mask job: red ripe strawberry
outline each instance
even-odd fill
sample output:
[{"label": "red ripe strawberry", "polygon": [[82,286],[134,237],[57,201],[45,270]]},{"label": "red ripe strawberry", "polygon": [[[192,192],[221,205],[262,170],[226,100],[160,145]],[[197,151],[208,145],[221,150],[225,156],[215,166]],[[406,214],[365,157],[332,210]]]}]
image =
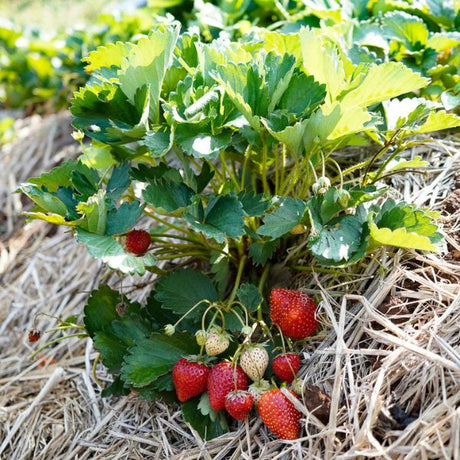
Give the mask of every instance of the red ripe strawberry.
[{"label": "red ripe strawberry", "polygon": [[249,392],[245,391],[238,390],[236,391],[232,391],[226,395],[225,402],[225,407],[227,411],[231,416],[237,420],[243,420],[247,418],[252,408],[254,401],[252,396]]},{"label": "red ripe strawberry", "polygon": [[40,330],[32,329],[28,332],[28,339],[30,343],[35,342],[39,340],[41,336]]},{"label": "red ripe strawberry", "polygon": [[[229,362],[221,362],[212,368],[208,376],[208,380],[207,385],[210,403],[212,408],[217,411],[224,409],[225,405],[225,398],[228,393],[235,389],[242,390],[246,390],[248,386],[248,379],[239,365],[235,366]],[[236,389],[235,386],[235,378],[236,380]]]},{"label": "red ripe strawberry", "polygon": [[279,288],[276,288],[271,291],[270,302],[270,314],[272,322],[278,325],[285,336],[295,340],[303,339],[313,333],[319,325],[315,317],[316,306],[312,299],[307,295],[298,291]]},{"label": "red ripe strawberry", "polygon": [[272,389],[263,394],[258,406],[259,414],[264,424],[280,439],[289,440],[298,439],[300,431],[300,418],[301,414],[279,389]]},{"label": "red ripe strawberry", "polygon": [[280,380],[284,382],[291,383],[294,379],[300,367],[300,358],[298,354],[292,353],[285,353],[287,354],[282,354],[275,357],[272,362],[272,367],[275,374]]},{"label": "red ripe strawberry", "polygon": [[205,364],[191,361],[185,358],[181,358],[173,367],[173,383],[176,390],[177,396],[180,401],[183,402],[206,391],[207,387],[207,379],[211,369],[207,366]]},{"label": "red ripe strawberry", "polygon": [[126,236],[125,244],[128,251],[137,255],[146,252],[149,247],[151,243],[151,239],[150,235],[147,231],[143,230],[131,230]]}]

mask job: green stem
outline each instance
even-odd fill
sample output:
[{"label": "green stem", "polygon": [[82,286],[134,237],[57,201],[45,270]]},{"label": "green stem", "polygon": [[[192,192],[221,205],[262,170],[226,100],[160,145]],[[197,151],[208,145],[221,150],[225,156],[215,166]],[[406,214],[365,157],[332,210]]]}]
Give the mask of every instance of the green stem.
[{"label": "green stem", "polygon": [[193,235],[190,230],[177,226],[166,220],[159,217],[159,216],[144,209],[144,214],[165,225],[171,228],[186,234]]},{"label": "green stem", "polygon": [[202,300],[198,302],[192,307],[184,314],[178,319],[174,325],[174,327],[178,327],[176,326],[184,319],[193,311],[204,303],[210,304],[212,305],[210,301],[206,300]]},{"label": "green stem", "polygon": [[101,358],[101,354],[99,352],[93,363],[92,370],[92,375],[94,380],[99,387],[99,388],[103,388],[103,386],[99,380],[96,373],[97,364],[98,364]]},{"label": "green stem", "polygon": [[267,172],[268,148],[267,143],[265,137],[263,137],[262,160],[262,169],[261,173],[263,186],[263,189],[265,193],[270,193],[270,191],[267,179]]},{"label": "green stem", "polygon": [[83,338],[87,337],[89,336],[85,333],[74,333],[76,334],[71,334],[64,336],[58,338],[45,344],[33,353],[30,357],[30,359],[32,359],[36,357],[39,353],[50,346],[60,342],[66,339],[69,339],[74,337]]},{"label": "green stem", "polygon": [[[262,273],[260,280],[259,279],[258,289],[262,297],[263,297],[264,286],[269,274],[271,268],[271,264],[266,264]],[[258,305],[257,310],[257,318],[259,322],[263,322],[262,307],[262,302]]]},{"label": "green stem", "polygon": [[238,288],[241,281],[242,276],[247,257],[248,256],[244,255],[240,258],[238,269],[234,286],[232,291],[228,300],[228,305],[232,304],[236,296],[236,293]]}]

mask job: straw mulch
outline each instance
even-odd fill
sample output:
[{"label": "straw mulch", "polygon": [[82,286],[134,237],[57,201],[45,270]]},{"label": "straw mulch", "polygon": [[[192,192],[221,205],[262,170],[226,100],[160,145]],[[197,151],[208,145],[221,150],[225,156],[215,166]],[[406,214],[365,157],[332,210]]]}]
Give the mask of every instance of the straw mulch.
[{"label": "straw mulch", "polygon": [[[295,403],[303,415],[302,439],[294,442],[281,442],[273,438],[254,415],[248,424],[235,424],[235,431],[205,444],[183,420],[177,407],[137,400],[135,396],[119,399],[101,399],[100,390],[92,377],[92,364],[97,354],[90,340],[68,339],[44,351],[38,359],[30,360],[30,354],[47,340],[59,337],[57,332],[47,336],[32,347],[27,342],[27,330],[34,326],[35,315],[40,311],[62,318],[81,313],[89,292],[104,274],[103,269],[79,247],[68,233],[40,221],[25,225],[17,214],[30,204],[18,195],[9,194],[17,184],[76,153],[76,145],[68,145],[69,115],[64,113],[41,119],[35,118],[18,121],[19,138],[0,152],[0,347],[0,459],[7,459],[199,459],[279,459],[386,458],[391,459],[460,458],[460,238],[459,183],[455,184],[455,172],[460,169],[460,142],[451,136],[408,154],[426,156],[431,162],[430,174],[393,178],[402,198],[443,212],[442,222],[448,243],[444,254],[420,254],[405,251],[383,252],[375,256],[364,273],[338,281],[328,274],[311,273],[294,277],[291,284],[320,297],[320,317],[325,329],[324,340],[306,344],[301,374],[307,397]],[[42,330],[56,326],[55,319],[39,315],[35,325]],[[110,381],[102,367],[97,367],[97,376],[104,384]],[[122,282],[126,291],[141,282],[135,278]],[[141,300],[148,294],[148,286],[132,292]],[[113,276],[109,282],[115,284],[120,282]],[[312,412],[312,408],[320,403],[320,408]]]}]

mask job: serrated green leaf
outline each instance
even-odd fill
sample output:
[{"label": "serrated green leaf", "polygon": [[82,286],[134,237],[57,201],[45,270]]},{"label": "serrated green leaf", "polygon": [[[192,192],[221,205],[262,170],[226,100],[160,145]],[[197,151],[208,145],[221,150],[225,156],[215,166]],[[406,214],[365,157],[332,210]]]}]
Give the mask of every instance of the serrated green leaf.
[{"label": "serrated green leaf", "polygon": [[68,210],[66,205],[57,197],[55,193],[43,191],[34,185],[30,184],[23,184],[19,189],[30,198],[40,209],[40,211],[44,211],[48,213],[55,214],[65,217],[68,211]]},{"label": "serrated green leaf", "polygon": [[269,241],[262,243],[252,243],[249,247],[249,256],[256,265],[264,265],[270,257],[271,257],[278,246],[278,240],[272,240],[274,241]]},{"label": "serrated green leaf", "polygon": [[159,113],[159,99],[162,83],[168,66],[170,62],[179,33],[180,27],[178,23],[174,23],[151,32],[148,37],[141,38],[136,45],[131,48],[126,56],[122,61],[121,68],[118,73],[121,88],[130,101],[134,103],[134,98],[138,89],[144,85],[149,85],[150,103],[150,118],[154,123],[158,123]]},{"label": "serrated green leaf", "polygon": [[207,236],[214,239],[220,243],[224,242],[226,236],[236,238],[241,237],[244,233],[244,216],[242,204],[235,196],[223,195],[225,196],[214,196],[210,199],[202,222],[190,213],[185,215],[187,222],[195,229],[202,232]]},{"label": "serrated green leaf", "polygon": [[109,286],[101,284],[97,290],[93,290],[84,309],[84,321],[85,327],[89,335],[93,337],[96,332],[103,331],[110,327],[110,324],[119,317],[116,308],[117,304],[122,300],[119,292],[112,289]]},{"label": "serrated green leaf", "polygon": [[129,355],[125,357],[122,369],[122,378],[126,383],[131,384],[135,387],[143,387],[153,382],[159,377],[171,371],[175,363],[180,359],[185,356],[198,353],[199,348],[193,335],[186,333],[177,333],[172,336],[168,336],[158,333],[153,333],[150,337],[139,342],[129,349]]},{"label": "serrated green leaf", "polygon": [[409,232],[429,237],[434,238],[433,242],[438,239],[437,234],[438,226],[432,222],[433,216],[428,212],[416,208],[412,205],[409,205],[404,202],[397,203],[390,199],[385,202],[381,207],[378,214],[374,220],[378,228],[387,228],[394,230],[404,227]]},{"label": "serrated green leaf", "polygon": [[117,376],[110,385],[107,386],[102,390],[101,395],[104,398],[111,396],[125,396],[129,394],[130,392],[129,388],[125,387],[124,384],[123,380],[118,376]]},{"label": "serrated green leaf", "polygon": [[[155,299],[162,304],[164,308],[172,310],[176,313],[183,314],[200,302],[205,300],[213,302],[218,300],[217,292],[210,279],[200,272],[192,269],[183,269],[173,271],[161,277],[156,286],[156,290]],[[194,310],[189,317],[199,317],[207,304],[203,302],[200,306]]]},{"label": "serrated green leaf", "polygon": [[120,372],[123,361],[123,357],[127,350],[126,345],[118,338],[109,332],[101,331],[95,333],[93,340],[95,349],[101,354],[102,362],[109,372],[113,374]]},{"label": "serrated green leaf", "polygon": [[93,169],[86,166],[81,163],[77,163],[76,167],[72,170],[71,175],[71,179],[73,186],[80,196],[79,200],[84,201],[98,192],[99,187],[98,186],[100,178],[96,170]]},{"label": "serrated green leaf", "polygon": [[157,131],[148,131],[145,135],[139,142],[139,144],[145,146],[152,153],[154,157],[160,157],[164,155],[171,149],[173,142],[174,134],[173,136],[173,131],[169,132]]},{"label": "serrated green leaf", "polygon": [[178,183],[163,179],[156,179],[153,183],[143,190],[142,194],[146,202],[151,206],[161,212],[171,213],[186,208],[191,204],[194,194],[193,190],[183,183],[184,182]]},{"label": "serrated green leaf", "polygon": [[409,232],[403,227],[392,230],[388,228],[378,228],[374,222],[369,223],[371,245],[383,245],[422,250],[433,251],[436,249],[428,237],[411,232]]},{"label": "serrated green leaf", "polygon": [[[118,85],[107,83],[90,82],[84,87],[75,93],[71,108],[71,112],[74,116],[73,125],[84,132],[88,136],[99,141],[112,143],[123,142],[124,130],[128,131],[139,123],[142,115],[139,112],[134,103],[134,97],[137,91],[137,86],[133,96],[133,102],[131,103]],[[132,139],[128,137],[127,142],[132,142]]]},{"label": "serrated green leaf", "polygon": [[39,187],[45,187],[50,192],[56,192],[59,187],[72,187],[71,177],[71,173],[75,166],[75,160],[69,160],[58,166],[54,168],[49,172],[42,173],[39,177],[35,177],[28,179],[28,182],[35,185]]},{"label": "serrated green leaf", "polygon": [[361,258],[365,253],[362,249],[363,231],[363,224],[356,217],[347,215],[342,217],[334,223],[334,222],[317,230],[317,234],[311,234],[309,238],[309,246],[314,256],[322,263],[328,263],[329,261],[333,264],[348,262],[358,251]]},{"label": "serrated green leaf", "polygon": [[371,105],[406,93],[415,91],[428,85],[429,80],[423,77],[418,73],[414,72],[402,63],[389,62],[378,65],[372,65],[368,67],[364,77],[361,75],[356,76],[356,82],[352,82],[351,86],[357,85],[345,94],[341,99],[343,107],[367,107]]},{"label": "serrated green leaf", "polygon": [[196,158],[215,158],[221,150],[225,149],[230,144],[232,133],[229,131],[214,135],[207,133],[201,133],[186,124],[178,126],[176,130],[176,140],[184,151]]},{"label": "serrated green leaf", "polygon": [[110,43],[104,46],[100,46],[95,50],[90,52],[87,57],[83,59],[83,62],[89,63],[85,66],[85,70],[87,73],[91,73],[102,68],[110,68],[113,66],[119,68],[124,58],[128,53],[129,51],[134,45],[128,42],[118,42],[114,43]]},{"label": "serrated green leaf", "polygon": [[305,149],[308,151],[317,140],[325,142],[327,140],[334,140],[344,136],[356,133],[365,130],[370,121],[371,123],[372,117],[365,108],[344,106],[343,103],[336,102],[331,105],[323,107],[317,111],[308,119],[308,123],[305,130],[304,143]]},{"label": "serrated green leaf", "polygon": [[88,199],[86,202],[79,203],[76,208],[79,214],[81,214],[84,218],[85,228],[91,233],[99,235],[104,235],[106,230],[107,220],[107,206],[105,198],[105,190],[99,190],[96,194]]},{"label": "serrated green leaf", "polygon": [[298,199],[295,200],[289,197],[281,201],[280,205],[271,213],[264,216],[264,223],[257,231],[258,234],[268,236],[273,240],[286,234],[293,228],[300,223],[301,220],[305,211],[305,204],[302,200]]},{"label": "serrated green leaf", "polygon": [[238,198],[242,204],[244,212],[251,217],[257,217],[262,215],[272,204],[270,196],[265,194],[256,194],[252,191],[246,192],[243,191],[238,194]]},{"label": "serrated green leaf", "polygon": [[123,247],[111,236],[96,235],[85,231],[81,229],[76,229],[76,240],[86,245],[89,254],[97,258],[99,258],[111,268],[126,273],[136,273],[142,276],[145,272],[147,267],[154,266],[155,262],[155,258],[149,254],[140,257],[126,253]]},{"label": "serrated green leaf", "polygon": [[456,128],[460,126],[460,117],[453,113],[448,113],[444,111],[432,111],[428,116],[425,122],[418,127],[409,131],[410,134],[419,134],[440,131],[440,130]]},{"label": "serrated green leaf", "polygon": [[255,285],[247,283],[243,283],[237,290],[236,294],[240,302],[247,308],[248,312],[255,312],[258,306],[262,303],[263,299],[259,290]]},{"label": "serrated green leaf", "polygon": [[262,118],[261,120],[264,125],[268,131],[273,137],[287,146],[289,150],[295,152],[296,154],[300,154],[303,147],[302,143],[306,127],[310,121],[307,119],[297,122],[294,125],[285,127],[284,129],[278,130],[268,119]]},{"label": "serrated green leaf", "polygon": [[409,50],[420,49],[421,45],[426,45],[428,39],[429,31],[427,26],[422,19],[406,13],[402,11],[394,11],[386,14],[382,19],[383,31],[384,36],[390,39],[395,39],[401,41]]},{"label": "serrated green leaf", "polygon": [[429,165],[429,162],[424,160],[419,156],[413,158],[408,160],[400,157],[401,156],[396,156],[385,166],[384,173],[396,171],[408,168],[414,168],[418,169],[420,168],[424,168]]},{"label": "serrated green leaf", "polygon": [[208,440],[212,439],[228,432],[229,430],[223,411],[219,412],[216,412],[211,409],[208,415],[204,415],[201,410],[197,409],[200,402],[200,397],[196,397],[182,404],[182,413],[185,421],[191,425],[193,429],[197,431],[201,438]]},{"label": "serrated green leaf", "polygon": [[315,81],[326,85],[327,95],[329,103],[333,102],[344,88],[346,75],[343,61],[336,44],[318,30],[314,29],[302,28],[300,31],[300,38],[303,61],[303,66],[307,74],[313,76]]},{"label": "serrated green leaf", "polygon": [[118,166],[113,169],[111,176],[107,184],[107,196],[115,201],[119,200],[124,192],[130,184],[130,167],[129,163],[125,162]]},{"label": "serrated green leaf", "polygon": [[132,228],[142,214],[143,208],[137,200],[132,202],[124,202],[117,208],[110,209],[107,215],[106,235],[113,235],[125,233],[128,229]]},{"label": "serrated green leaf", "polygon": [[286,90],[282,96],[277,108],[281,110],[286,110],[291,113],[295,114],[300,118],[306,116],[314,110],[317,106],[323,102],[326,96],[326,86],[315,81],[313,76],[308,76],[300,72],[294,74]]},{"label": "serrated green leaf", "polygon": [[[255,94],[250,95],[258,99],[257,88],[260,88],[255,81],[250,87],[248,83],[249,78],[254,79],[254,72],[251,67],[243,64],[228,63],[225,67],[220,66],[217,73],[210,74],[224,88],[226,93],[251,126],[256,131],[260,130],[260,126],[259,117],[255,115],[251,106],[248,101],[252,88]],[[259,103],[265,103],[267,107],[269,102],[267,97],[259,101]]]}]

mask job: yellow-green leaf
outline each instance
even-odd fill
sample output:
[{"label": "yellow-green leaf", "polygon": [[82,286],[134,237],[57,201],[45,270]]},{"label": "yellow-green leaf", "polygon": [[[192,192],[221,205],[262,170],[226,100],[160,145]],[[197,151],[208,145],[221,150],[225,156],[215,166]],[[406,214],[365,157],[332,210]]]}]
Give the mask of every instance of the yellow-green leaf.
[{"label": "yellow-green leaf", "polygon": [[419,235],[417,233],[409,232],[403,227],[392,230],[388,228],[378,228],[375,223],[371,222],[369,225],[371,245],[374,246],[383,245],[430,251],[435,251],[435,247],[431,242],[429,238],[425,236]]}]

